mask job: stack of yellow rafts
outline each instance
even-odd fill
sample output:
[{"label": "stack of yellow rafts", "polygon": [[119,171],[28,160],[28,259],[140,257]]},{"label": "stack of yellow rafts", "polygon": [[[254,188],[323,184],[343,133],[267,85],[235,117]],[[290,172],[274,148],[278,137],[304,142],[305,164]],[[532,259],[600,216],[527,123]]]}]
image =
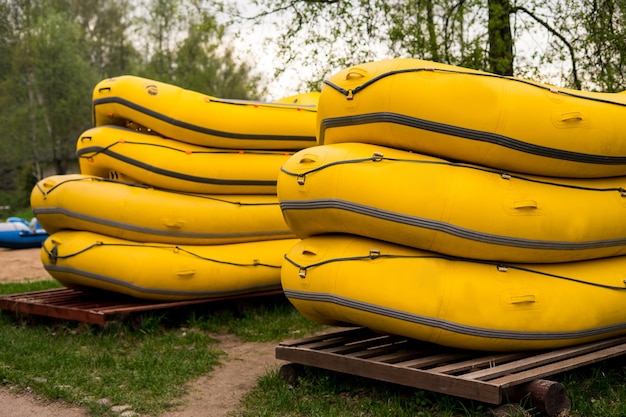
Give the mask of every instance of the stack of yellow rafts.
[{"label": "stack of yellow rafts", "polygon": [[283,264],[282,281],[285,294],[302,314],[320,323],[358,325],[457,348],[499,351],[556,348],[626,334],[626,94],[592,93],[560,89],[524,80],[417,60],[399,59],[365,64],[341,71],[326,82],[318,102],[318,145],[297,152],[282,167],[278,180],[278,198],[287,223],[301,241],[289,251]]},{"label": "stack of yellow rafts", "polygon": [[86,287],[117,292],[145,299],[178,300],[253,293],[281,288],[280,270],[284,254],[299,241],[285,223],[278,201],[276,185],[280,167],[296,151],[315,143],[315,127],[318,93],[301,94],[272,103],[218,99],[171,85],[133,76],[123,76],[101,81],[94,89],[92,102],[94,127],[83,133],[76,143],[81,174],[52,176],[41,180],[32,190],[31,203],[34,213],[51,235],[43,244],[41,258],[46,269],[56,280],[69,287]]}]

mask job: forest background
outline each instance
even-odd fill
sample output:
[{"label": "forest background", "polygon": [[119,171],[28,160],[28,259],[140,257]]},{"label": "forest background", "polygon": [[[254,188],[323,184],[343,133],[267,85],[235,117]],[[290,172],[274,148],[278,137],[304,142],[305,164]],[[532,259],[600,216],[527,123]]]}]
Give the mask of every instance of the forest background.
[{"label": "forest background", "polygon": [[36,181],[53,174],[63,174],[76,170],[75,141],[91,124],[91,99],[94,86],[102,79],[125,74],[134,74],[218,97],[269,101],[300,92],[319,90],[323,80],[344,67],[383,58],[413,57],[539,81],[559,86],[592,91],[620,92],[626,89],[626,0],[221,0],[0,0],[0,218],[14,208],[29,207],[29,194]]}]

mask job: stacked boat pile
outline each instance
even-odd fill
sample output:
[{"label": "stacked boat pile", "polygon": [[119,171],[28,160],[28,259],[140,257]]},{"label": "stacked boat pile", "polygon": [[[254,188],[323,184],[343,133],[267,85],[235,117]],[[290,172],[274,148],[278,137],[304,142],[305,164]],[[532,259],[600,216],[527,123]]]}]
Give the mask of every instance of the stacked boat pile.
[{"label": "stacked boat pile", "polygon": [[538,83],[419,60],[399,59],[370,63],[343,70],[326,81],[319,100],[317,145],[297,152],[283,165],[278,180],[278,198],[288,225],[301,240],[289,251],[282,269],[283,291],[303,315],[322,323],[355,325],[454,347],[495,351],[556,348],[626,333],[626,94],[594,93],[555,88]]},{"label": "stacked boat pile", "polygon": [[86,287],[112,291],[146,299],[168,300],[216,297],[280,289],[280,269],[284,255],[298,240],[285,223],[277,198],[276,182],[280,167],[294,152],[315,143],[315,122],[319,93],[307,93],[271,103],[219,99],[151,80],[129,75],[101,81],[93,90],[93,126],[76,141],[81,174],[51,176],[40,181],[31,192],[31,208],[50,236],[43,244],[41,258],[45,268],[56,280],[69,287]]}]

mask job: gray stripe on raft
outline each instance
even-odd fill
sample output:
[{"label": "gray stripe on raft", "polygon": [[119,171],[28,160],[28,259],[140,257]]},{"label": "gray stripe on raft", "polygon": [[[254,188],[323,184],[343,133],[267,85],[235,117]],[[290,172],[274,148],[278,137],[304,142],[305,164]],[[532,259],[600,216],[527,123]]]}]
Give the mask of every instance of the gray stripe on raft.
[{"label": "gray stripe on raft", "polygon": [[297,291],[284,289],[285,296],[289,299],[294,299],[317,302],[324,302],[333,304],[412,323],[436,328],[460,334],[478,337],[500,339],[523,340],[563,340],[594,336],[626,329],[626,323],[621,323],[609,326],[599,327],[585,330],[565,332],[531,332],[488,329],[470,326],[406,312],[331,294],[325,293],[317,293]]},{"label": "gray stripe on raft", "polygon": [[396,113],[380,112],[358,115],[323,119],[320,124],[319,139],[319,144],[324,145],[325,132],[327,129],[377,123],[391,123],[474,141],[489,143],[524,153],[536,155],[554,159],[601,165],[626,165],[626,156],[610,156],[586,154],[536,145],[502,135],[455,126],[412,117]]},{"label": "gray stripe on raft", "polygon": [[[626,245],[626,239],[614,239],[583,242],[567,242],[549,241],[525,239],[489,234],[463,228],[448,223],[380,209],[339,199],[315,199],[306,201],[292,200],[280,200],[280,206],[283,212],[290,210],[312,210],[331,209],[342,210],[390,222],[421,228],[443,232],[457,237],[487,244],[533,249],[550,250],[577,250],[594,249]],[[331,232],[353,232],[343,226]],[[366,232],[359,230],[361,234]]]},{"label": "gray stripe on raft", "polygon": [[[122,280],[78,269],[67,267],[63,267],[55,265],[44,265],[45,271],[53,272],[68,273],[78,275],[87,278],[112,284],[131,289],[140,293],[166,295],[208,297],[250,293],[281,288],[279,284],[274,285],[256,286],[245,287],[222,291],[193,291],[173,290],[157,289],[139,286]],[[87,284],[82,284],[86,286]]]},{"label": "gray stripe on raft", "polygon": [[77,150],[76,154],[79,158],[86,154],[104,154],[110,157],[141,169],[161,175],[177,179],[196,183],[233,186],[276,186],[277,180],[266,180],[238,179],[218,178],[202,177],[190,175],[183,172],[179,172],[163,169],[142,161],[131,158],[113,151],[109,149],[97,146],[87,147]]},{"label": "gray stripe on raft", "polygon": [[195,125],[175,119],[171,117],[142,106],[128,100],[118,97],[108,97],[93,100],[92,104],[95,114],[95,107],[99,105],[111,103],[122,105],[153,118],[157,119],[174,126],[192,131],[224,138],[239,140],[260,140],[295,141],[304,141],[316,143],[316,136],[279,135],[259,134],[248,134],[220,131],[201,126]]},{"label": "gray stripe on raft", "polygon": [[253,233],[248,232],[236,233],[209,233],[187,232],[165,230],[142,227],[135,224],[127,223],[104,219],[73,211],[57,207],[48,207],[46,208],[37,208],[32,210],[34,215],[62,215],[67,217],[92,223],[108,227],[111,227],[125,231],[163,236],[186,238],[207,239],[244,237],[261,237],[290,236],[294,234],[291,230],[268,231]]}]

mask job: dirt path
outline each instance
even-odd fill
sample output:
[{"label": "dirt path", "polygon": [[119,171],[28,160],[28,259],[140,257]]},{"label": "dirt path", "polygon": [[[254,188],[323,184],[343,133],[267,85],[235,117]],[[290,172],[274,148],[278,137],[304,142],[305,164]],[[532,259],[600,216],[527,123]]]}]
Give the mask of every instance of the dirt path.
[{"label": "dirt path", "polygon": [[190,394],[185,398],[187,405],[181,410],[164,414],[162,417],[196,417],[200,416],[225,417],[234,409],[246,393],[254,387],[259,377],[265,374],[268,370],[276,368],[283,362],[275,359],[275,344],[261,343],[240,343],[234,335],[213,335],[220,341],[219,348],[226,352],[228,356],[221,366],[215,369],[211,374],[201,377],[192,384]]},{"label": "dirt path", "polygon": [[[196,417],[200,416],[225,417],[234,409],[245,394],[256,385],[257,379],[271,369],[277,368],[282,362],[275,359],[275,343],[240,343],[234,335],[212,335],[220,341],[219,348],[227,353],[227,358],[211,373],[191,382],[190,393],[183,399],[185,406],[178,410],[164,414],[162,417]],[[88,413],[84,410],[63,403],[46,401],[28,393],[16,395],[10,388],[0,385],[0,415],[4,417],[88,417]],[[0,248],[0,283],[41,280],[50,278],[43,268],[39,257],[40,249],[6,250]]]}]

